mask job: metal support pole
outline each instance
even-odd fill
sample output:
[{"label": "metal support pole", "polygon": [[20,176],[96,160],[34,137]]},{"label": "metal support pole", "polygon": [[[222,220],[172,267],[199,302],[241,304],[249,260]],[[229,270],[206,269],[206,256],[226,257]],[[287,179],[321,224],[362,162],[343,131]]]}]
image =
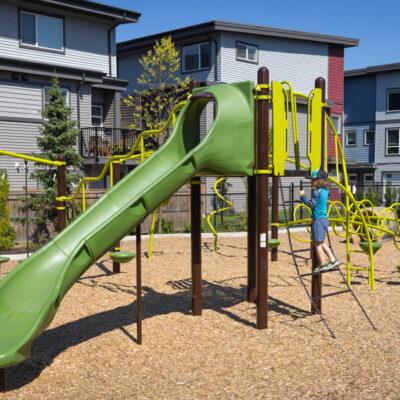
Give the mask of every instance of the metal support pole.
[{"label": "metal support pole", "polygon": [[141,225],[139,224],[136,229],[136,288],[137,296],[136,309],[137,331],[137,341],[140,346],[142,343],[142,318],[143,314],[142,291],[142,287],[141,264]]},{"label": "metal support pole", "polygon": [[191,230],[192,278],[192,312],[194,316],[198,316],[202,315],[202,291],[201,282],[202,278],[201,263],[201,182],[200,178],[193,178],[191,181]]},{"label": "metal support pole", "polygon": [[248,258],[247,261],[248,265],[247,288],[247,301],[255,304],[257,297],[257,290],[256,261],[256,228],[256,213],[257,203],[256,180],[255,175],[247,178],[248,182],[247,187],[248,195],[247,204],[248,211],[247,218],[247,254]]},{"label": "metal support pole", "polygon": [[291,182],[290,189],[290,204],[291,216],[291,220],[295,219],[294,218],[294,182]]},{"label": "metal support pole", "polygon": [[[312,284],[311,293],[312,297],[311,308],[311,312],[319,314],[322,312],[321,304],[322,288],[322,273],[312,274]],[[322,113],[321,126],[321,133],[322,137],[321,144],[321,164],[320,168],[323,169],[325,162],[325,119],[324,113]],[[322,89],[322,100],[324,104],[326,101],[325,78],[320,77],[315,80],[315,87]],[[317,258],[315,249],[312,244],[312,269],[314,270],[317,266]]]},{"label": "metal support pole", "polygon": [[[66,165],[58,165],[57,168],[57,197],[64,197],[66,194]],[[57,201],[57,233],[61,232],[66,226],[66,201]],[[59,156],[58,161],[64,162],[64,156]]]},{"label": "metal support pole", "polygon": [[[301,207],[300,210],[300,218],[302,221],[303,217],[303,207]],[[303,180],[300,180],[300,191],[303,190]]]},{"label": "metal support pole", "polygon": [[[272,208],[271,223],[272,221],[271,228],[271,235],[272,239],[278,239],[278,228],[275,224],[279,223],[279,192],[278,194],[279,188],[279,180],[278,176],[272,176]],[[271,261],[278,261],[278,248],[271,249]]]},{"label": "metal support pole", "polygon": [[[119,182],[119,181],[121,177],[121,164],[119,163],[112,163],[111,169],[112,167],[113,169],[112,187]],[[117,274],[121,272],[121,267],[120,263],[117,262],[113,262],[113,274]],[[120,242],[119,242],[115,244],[114,251],[120,251]]]},{"label": "metal support pole", "polygon": [[0,369],[0,393],[1,393],[6,391],[6,369]]},{"label": "metal support pole", "polygon": [[[268,175],[262,172],[269,169],[269,99],[261,99],[257,101],[257,132],[258,136],[257,145],[257,158],[256,169],[260,172],[256,175],[257,199],[257,235],[256,239],[257,243],[257,329],[263,329],[267,328],[268,300],[268,202]],[[258,70],[258,84],[269,84],[269,72],[267,68],[263,67]],[[264,96],[269,94],[269,89],[262,89],[260,95]]]}]

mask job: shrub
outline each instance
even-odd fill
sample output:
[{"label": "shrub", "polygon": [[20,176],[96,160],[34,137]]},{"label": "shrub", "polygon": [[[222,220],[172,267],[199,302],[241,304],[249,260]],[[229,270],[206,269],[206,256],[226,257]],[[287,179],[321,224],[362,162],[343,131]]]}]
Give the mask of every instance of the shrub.
[{"label": "shrub", "polygon": [[385,203],[386,207],[389,207],[396,202],[398,195],[398,190],[389,183],[388,183],[385,190]]},{"label": "shrub", "polygon": [[170,234],[175,232],[174,227],[174,223],[172,220],[168,220],[162,219],[161,222],[161,233],[166,234]]},{"label": "shrub", "polygon": [[14,242],[16,238],[16,234],[14,230],[10,224],[10,219],[8,203],[9,190],[9,186],[7,174],[3,171],[0,171],[0,250],[10,250],[13,246]]},{"label": "shrub", "polygon": [[374,189],[370,188],[369,188],[365,194],[365,198],[369,200],[374,206],[378,206],[381,203],[382,199],[380,193],[376,192]]}]

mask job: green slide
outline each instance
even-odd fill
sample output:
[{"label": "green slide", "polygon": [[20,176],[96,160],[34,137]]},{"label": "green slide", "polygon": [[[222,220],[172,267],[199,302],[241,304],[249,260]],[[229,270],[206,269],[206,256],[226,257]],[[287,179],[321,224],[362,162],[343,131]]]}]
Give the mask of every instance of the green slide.
[{"label": "green slide", "polygon": [[[192,98],[180,113],[170,138],[154,155],[128,175],[94,205],[39,251],[27,259],[0,281],[0,368],[6,368],[17,364],[29,357],[33,340],[50,324],[65,294],[87,269],[116,243],[133,230],[142,220],[195,175],[236,176],[253,174],[254,148],[254,127],[253,82],[242,82],[233,84],[222,84],[195,90]],[[214,98],[216,106],[216,117],[206,137],[200,141],[200,116],[206,105]]]}]

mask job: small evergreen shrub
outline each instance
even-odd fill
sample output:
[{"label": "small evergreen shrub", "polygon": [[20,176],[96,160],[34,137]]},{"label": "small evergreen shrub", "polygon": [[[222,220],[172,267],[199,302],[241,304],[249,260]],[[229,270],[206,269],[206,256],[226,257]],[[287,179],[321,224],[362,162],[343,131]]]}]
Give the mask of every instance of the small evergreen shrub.
[{"label": "small evergreen shrub", "polygon": [[10,219],[8,203],[9,191],[9,186],[7,174],[3,171],[0,171],[0,250],[10,250],[13,246],[14,242],[16,238],[16,234],[14,230],[10,224]]}]

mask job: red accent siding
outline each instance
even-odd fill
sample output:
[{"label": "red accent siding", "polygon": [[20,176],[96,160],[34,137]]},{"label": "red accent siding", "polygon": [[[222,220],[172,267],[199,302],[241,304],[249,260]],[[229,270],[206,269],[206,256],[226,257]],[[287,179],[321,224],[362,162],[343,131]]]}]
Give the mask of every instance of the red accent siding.
[{"label": "red accent siding", "polygon": [[[339,114],[343,114],[343,91],[344,75],[343,71],[344,65],[344,50],[343,46],[330,45],[329,48],[328,75],[328,98],[335,103],[330,113]],[[328,157],[335,157],[335,152],[333,136],[330,133],[328,136]]]}]

